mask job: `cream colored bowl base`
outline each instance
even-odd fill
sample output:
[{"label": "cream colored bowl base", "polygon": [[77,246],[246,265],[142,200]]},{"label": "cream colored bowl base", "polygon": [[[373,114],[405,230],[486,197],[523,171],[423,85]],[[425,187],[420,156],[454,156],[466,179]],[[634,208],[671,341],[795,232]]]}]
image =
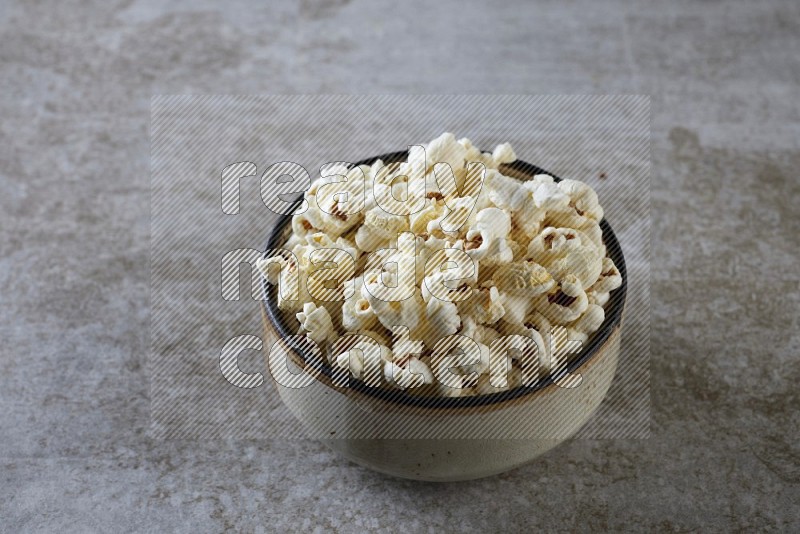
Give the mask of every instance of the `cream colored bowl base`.
[{"label": "cream colored bowl base", "polygon": [[[399,477],[432,481],[450,481],[474,479],[500,473],[527,463],[570,437],[582,427],[603,400],[613,379],[618,359],[620,338],[618,326],[602,346],[577,370],[583,379],[579,387],[569,389],[552,385],[520,398],[488,406],[450,410],[420,410],[375,399],[354,391],[343,392],[332,387],[321,379],[302,389],[277,388],[284,403],[309,431],[309,435],[319,439],[348,459],[373,470]],[[426,428],[425,425],[445,425],[456,439],[406,439],[401,429]],[[499,439],[522,434],[526,439]],[[371,439],[350,439],[356,436],[371,436]],[[514,431],[526,424],[524,434]]]}]

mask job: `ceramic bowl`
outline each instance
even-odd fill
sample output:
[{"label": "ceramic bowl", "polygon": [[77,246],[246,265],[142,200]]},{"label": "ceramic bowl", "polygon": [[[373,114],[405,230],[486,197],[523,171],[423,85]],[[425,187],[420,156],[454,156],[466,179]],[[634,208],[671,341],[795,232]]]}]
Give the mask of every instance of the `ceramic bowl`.
[{"label": "ceramic bowl", "polygon": [[[382,388],[372,388],[352,378],[348,387],[334,386],[332,369],[325,362],[294,349],[285,341],[296,332],[296,322],[278,309],[274,289],[264,284],[267,297],[262,304],[266,348],[280,343],[295,364],[315,375],[304,388],[276,386],[282,401],[312,435],[346,458],[368,468],[397,477],[431,481],[450,481],[474,479],[500,473],[528,463],[573,435],[586,423],[605,397],[615,374],[619,352],[621,326],[627,286],[627,275],[622,250],[606,219],[600,222],[604,242],[623,279],[621,287],[613,291],[607,304],[605,320],[582,349],[558,375],[543,377],[533,385],[487,395],[455,398],[428,397]],[[522,160],[500,167],[504,174],[526,179],[547,172]],[[279,248],[291,231],[290,216],[284,216],[273,231],[265,248]],[[408,152],[397,152],[358,162],[368,164],[379,158],[386,162],[404,160]],[[581,376],[580,386],[569,388],[559,386],[567,373]]]}]

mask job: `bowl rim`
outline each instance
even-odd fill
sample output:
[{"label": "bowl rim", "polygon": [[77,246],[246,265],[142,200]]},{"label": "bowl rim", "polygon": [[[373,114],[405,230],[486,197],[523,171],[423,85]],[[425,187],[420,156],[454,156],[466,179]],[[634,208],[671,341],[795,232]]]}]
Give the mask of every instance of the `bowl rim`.
[{"label": "bowl rim", "polygon": [[[330,384],[334,369],[325,359],[309,358],[299,351],[289,347],[297,358],[314,368],[313,377],[332,389],[339,391],[343,389],[368,396],[372,399],[402,406],[427,409],[453,409],[492,406],[534,395],[553,385],[567,374],[572,374],[593,359],[621,324],[627,293],[627,269],[619,241],[609,223],[603,218],[599,223],[608,255],[614,262],[621,275],[622,283],[620,287],[610,292],[610,297],[605,307],[605,318],[599,329],[593,333],[579,354],[568,362],[566,366],[555,374],[541,375],[534,384],[489,394],[463,397],[452,397],[413,395],[404,390],[368,386],[365,382],[350,376],[347,388],[335,387]],[[261,283],[265,298],[261,303],[263,313],[283,340],[295,335],[284,323],[281,311],[277,307],[277,299],[271,298],[270,284],[261,276]],[[269,235],[264,252],[277,248],[287,225],[291,224],[292,214],[303,200],[299,198],[287,215],[281,215]],[[533,164],[518,159],[513,162],[501,165],[501,169],[516,171],[529,177],[539,174],[548,174],[558,183],[561,178]],[[408,150],[387,153],[357,161],[353,165],[370,165],[379,159],[386,163],[402,161],[408,157]],[[320,374],[324,376],[329,380],[320,380]]]}]

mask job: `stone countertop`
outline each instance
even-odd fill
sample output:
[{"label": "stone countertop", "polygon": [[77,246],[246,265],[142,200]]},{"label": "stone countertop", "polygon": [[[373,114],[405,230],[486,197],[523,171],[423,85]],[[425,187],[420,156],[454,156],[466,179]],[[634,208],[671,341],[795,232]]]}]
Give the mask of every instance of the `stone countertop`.
[{"label": "stone countertop", "polygon": [[[0,531],[129,531],[363,531],[401,529],[410,531],[635,530],[800,530],[800,458],[796,385],[800,375],[800,272],[798,268],[800,169],[800,5],[792,1],[747,3],[545,1],[537,3],[407,2],[381,6],[361,0],[304,1],[267,7],[257,2],[174,2],[168,9],[151,0],[83,3],[5,2],[0,8],[2,90],[0,100],[0,334],[4,341],[0,363]],[[224,442],[159,441],[149,437],[149,102],[156,93],[352,93],[640,93],[652,95],[652,171],[653,251],[651,301],[651,438],[646,440],[577,440],[559,447],[527,467],[475,482],[432,484],[391,479],[343,462],[321,445],[308,441]]]}]

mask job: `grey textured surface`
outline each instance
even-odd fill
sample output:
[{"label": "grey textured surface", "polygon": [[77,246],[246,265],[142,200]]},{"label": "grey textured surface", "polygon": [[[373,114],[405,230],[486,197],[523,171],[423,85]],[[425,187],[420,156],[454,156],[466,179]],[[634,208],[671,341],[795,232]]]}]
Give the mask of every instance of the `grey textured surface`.
[{"label": "grey textured surface", "polygon": [[[223,11],[209,2],[174,2],[168,9],[150,1],[81,3],[5,2],[0,5],[0,111],[0,337],[0,529],[7,531],[219,531],[231,526],[246,531],[407,529],[412,531],[530,529],[742,530],[753,528],[799,531],[800,465],[797,382],[800,377],[798,319],[798,169],[800,165],[800,9],[796,2],[724,3],[512,2],[496,6],[451,2],[368,3],[308,0],[274,7],[229,1]],[[389,479],[342,462],[318,444],[298,441],[201,443],[161,442],[149,438],[148,368],[149,99],[152,93],[333,92],[650,93],[653,97],[652,437],[648,440],[576,441],[556,449],[532,465],[483,481],[450,485],[420,484]]]}]

